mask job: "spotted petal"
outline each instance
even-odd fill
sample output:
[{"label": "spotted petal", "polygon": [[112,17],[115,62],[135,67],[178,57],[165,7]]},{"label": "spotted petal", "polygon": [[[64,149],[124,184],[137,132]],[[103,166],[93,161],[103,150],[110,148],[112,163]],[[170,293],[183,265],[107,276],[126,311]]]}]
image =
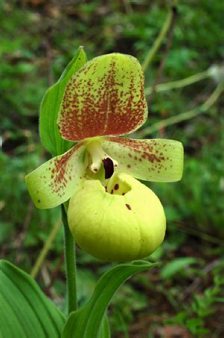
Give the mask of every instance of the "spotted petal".
[{"label": "spotted petal", "polygon": [[173,140],[159,139],[143,140],[114,137],[108,137],[103,144],[103,148],[107,154],[118,162],[119,171],[127,173],[137,178],[148,181],[167,182],[177,181],[181,179],[183,170],[183,147],[180,142]]},{"label": "spotted petal", "polygon": [[30,194],[36,207],[43,209],[48,208],[52,208],[68,200],[73,195],[81,180],[85,170],[85,147],[80,143],[79,143],[64,154],[53,158],[45,163],[25,177],[26,182]]},{"label": "spotted petal", "polygon": [[117,53],[113,53],[95,58],[83,66],[71,79],[67,85],[62,103],[58,121],[60,132],[63,138],[73,141],[96,136],[111,135],[122,135],[127,134],[139,128],[145,121],[147,117],[147,106],[144,95],[144,81],[141,67],[137,60],[131,56]]}]

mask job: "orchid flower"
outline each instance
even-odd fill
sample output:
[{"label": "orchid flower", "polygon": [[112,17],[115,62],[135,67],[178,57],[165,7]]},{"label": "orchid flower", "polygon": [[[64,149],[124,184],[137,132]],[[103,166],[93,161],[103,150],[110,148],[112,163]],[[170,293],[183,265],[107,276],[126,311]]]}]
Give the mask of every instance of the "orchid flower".
[{"label": "orchid flower", "polygon": [[165,215],[160,201],[152,191],[136,179],[159,182],[173,182],[181,179],[183,168],[183,148],[181,143],[175,140],[157,139],[143,140],[124,137],[140,128],[147,119],[147,105],[144,93],[144,79],[141,67],[137,60],[131,56],[117,53],[113,53],[95,58],[85,64],[78,72],[73,75],[66,86],[58,117],[58,127],[62,138],[76,143],[75,145],[62,155],[54,157],[26,176],[26,182],[31,196],[37,208],[53,208],[69,200],[68,219],[71,231],[79,245],[88,252],[102,259],[109,260],[127,260],[143,257],[155,250],[162,241],[165,233]]}]

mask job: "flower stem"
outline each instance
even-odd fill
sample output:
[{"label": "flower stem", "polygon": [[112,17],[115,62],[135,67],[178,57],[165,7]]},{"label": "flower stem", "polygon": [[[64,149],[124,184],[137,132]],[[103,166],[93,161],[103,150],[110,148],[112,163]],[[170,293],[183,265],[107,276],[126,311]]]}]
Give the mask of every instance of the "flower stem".
[{"label": "flower stem", "polygon": [[65,206],[61,206],[62,212],[62,219],[64,227],[64,242],[65,248],[64,246],[65,262],[66,281],[67,293],[67,310],[68,314],[77,309],[77,298],[76,277],[76,263],[75,248],[75,244],[72,236],[68,226],[67,217]]}]

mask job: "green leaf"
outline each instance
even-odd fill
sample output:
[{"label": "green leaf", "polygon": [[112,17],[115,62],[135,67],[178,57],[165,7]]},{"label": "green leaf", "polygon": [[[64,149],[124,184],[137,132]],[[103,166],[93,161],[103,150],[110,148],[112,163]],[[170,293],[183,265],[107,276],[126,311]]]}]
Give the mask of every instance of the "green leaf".
[{"label": "green leaf", "polygon": [[189,265],[197,263],[197,259],[193,257],[181,257],[176,259],[175,259],[164,266],[161,270],[161,277],[164,279],[172,278],[174,275],[181,271]]},{"label": "green leaf", "polygon": [[39,128],[41,141],[44,147],[53,155],[59,155],[63,153],[71,147],[72,143],[65,140],[60,136],[59,130],[57,124],[58,115],[65,88],[67,84],[70,79],[87,61],[85,53],[83,47],[80,47],[74,57],[67,66],[61,76],[59,80],[52,86],[48,89],[43,98],[40,109],[40,123]]},{"label": "green leaf", "polygon": [[[102,324],[103,317],[112,297],[115,292],[124,281],[134,274],[151,268],[155,264],[145,261],[134,261],[134,262],[123,264],[118,265],[114,267],[110,270],[105,273],[100,279],[97,284],[94,292],[92,296],[87,304],[77,311],[73,312],[69,317],[65,325],[62,336],[64,338],[91,338],[95,337],[104,338],[99,330]],[[106,338],[109,336],[105,335]]]},{"label": "green leaf", "polygon": [[105,315],[102,321],[102,322],[99,333],[98,338],[111,338],[110,329],[108,317]]},{"label": "green leaf", "polygon": [[64,316],[56,307],[42,292],[34,280],[27,274],[5,260],[1,260],[0,263],[0,338],[57,338],[61,337],[61,333],[65,320]]}]

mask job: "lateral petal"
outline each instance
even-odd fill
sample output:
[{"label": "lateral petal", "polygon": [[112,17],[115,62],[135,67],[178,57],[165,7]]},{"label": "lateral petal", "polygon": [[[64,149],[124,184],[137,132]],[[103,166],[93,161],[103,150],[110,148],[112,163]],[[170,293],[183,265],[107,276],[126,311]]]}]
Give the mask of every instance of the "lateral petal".
[{"label": "lateral petal", "polygon": [[182,143],[174,140],[162,139],[141,140],[139,139],[132,139],[117,137],[108,137],[102,144],[104,151],[118,162],[118,169],[120,172],[124,172],[142,180],[160,182],[173,182],[181,179],[183,171],[183,148]]},{"label": "lateral petal", "polygon": [[81,180],[85,172],[85,146],[80,143],[78,144],[62,155],[53,158],[46,162],[26,176],[25,179],[29,192],[36,207],[42,209],[53,208],[65,202],[73,195]]},{"label": "lateral petal", "polygon": [[73,141],[96,136],[111,135],[122,135],[127,134],[139,128],[145,121],[147,117],[147,106],[144,94],[144,80],[141,67],[137,59],[131,56],[117,53],[113,53],[95,58],[84,65],[71,79],[67,84],[61,106],[58,122],[60,132],[63,138]]}]

